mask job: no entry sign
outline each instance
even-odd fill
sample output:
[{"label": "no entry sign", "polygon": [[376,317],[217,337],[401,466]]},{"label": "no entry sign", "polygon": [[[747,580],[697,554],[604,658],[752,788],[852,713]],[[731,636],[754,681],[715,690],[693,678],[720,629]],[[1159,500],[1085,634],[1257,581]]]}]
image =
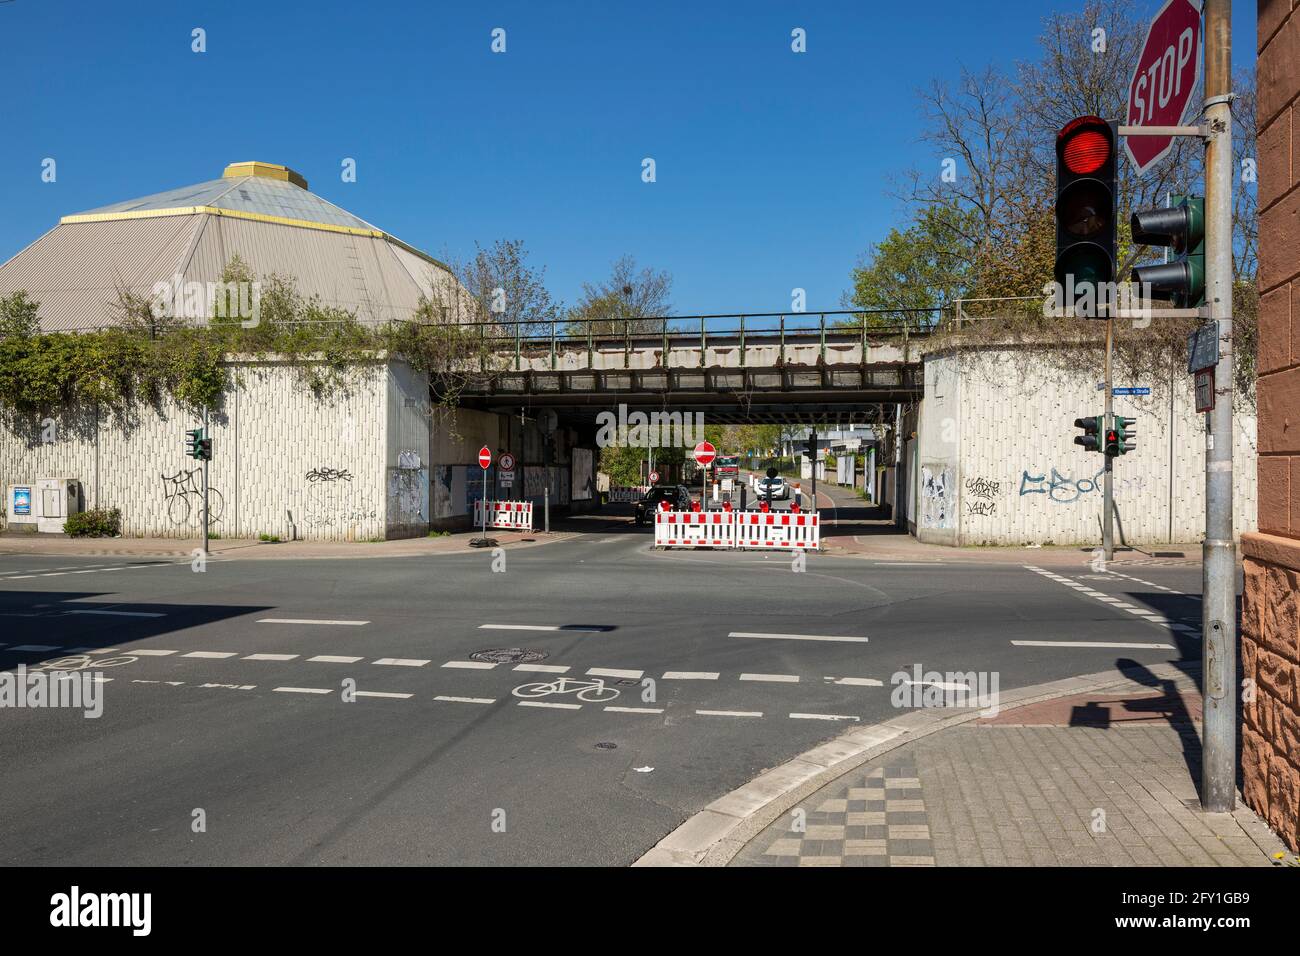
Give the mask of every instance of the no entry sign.
[{"label": "no entry sign", "polygon": [[[1151,22],[1130,83],[1126,126],[1182,126],[1202,70],[1203,37],[1200,0],[1167,0]],[[1125,140],[1125,148],[1137,172],[1144,172],[1167,155],[1172,146],[1173,136],[1127,136]]]},{"label": "no entry sign", "polygon": [[486,470],[491,466],[492,460],[492,454],[490,450],[487,446],[483,446],[478,453],[478,462],[481,468]]},{"label": "no entry sign", "polygon": [[709,441],[701,441],[695,447],[693,453],[695,461],[702,467],[706,467],[713,462],[716,456],[716,449]]}]

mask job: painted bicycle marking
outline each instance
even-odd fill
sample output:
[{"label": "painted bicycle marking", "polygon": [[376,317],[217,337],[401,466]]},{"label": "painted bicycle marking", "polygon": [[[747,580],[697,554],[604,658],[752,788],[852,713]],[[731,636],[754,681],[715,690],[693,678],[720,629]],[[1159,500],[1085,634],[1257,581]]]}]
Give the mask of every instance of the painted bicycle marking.
[{"label": "painted bicycle marking", "polygon": [[525,684],[514,688],[512,693],[518,697],[532,699],[556,695],[575,694],[579,700],[595,703],[609,702],[621,695],[617,689],[605,686],[604,680],[561,677],[549,682],[545,681]]}]

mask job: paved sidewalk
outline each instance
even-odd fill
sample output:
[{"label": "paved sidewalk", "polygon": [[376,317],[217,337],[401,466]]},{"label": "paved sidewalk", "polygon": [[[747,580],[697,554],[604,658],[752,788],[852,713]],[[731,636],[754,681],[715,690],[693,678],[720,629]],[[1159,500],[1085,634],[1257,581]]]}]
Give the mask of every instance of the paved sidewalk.
[{"label": "paved sidewalk", "polygon": [[1262,821],[1242,805],[1234,814],[1205,814],[1199,808],[1196,785],[1200,775],[1199,694],[1188,679],[1134,682],[1131,690],[1060,697],[947,728],[883,753],[803,798],[745,844],[729,865],[817,866],[1270,866],[1272,854],[1286,849]]}]

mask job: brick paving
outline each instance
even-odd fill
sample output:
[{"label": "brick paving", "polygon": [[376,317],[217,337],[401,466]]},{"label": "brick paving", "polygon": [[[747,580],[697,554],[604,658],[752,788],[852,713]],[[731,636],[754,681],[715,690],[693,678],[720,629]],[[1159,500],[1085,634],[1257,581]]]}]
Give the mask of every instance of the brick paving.
[{"label": "brick paving", "polygon": [[1232,814],[1205,814],[1199,809],[1196,783],[1200,774],[1198,713],[1187,685],[1160,692],[1137,688],[1130,694],[1101,696],[1085,694],[1021,708],[943,730],[886,753],[825,786],[762,831],[737,854],[730,865],[817,866],[1269,866],[1271,854],[1286,849],[1264,822],[1243,806]]}]

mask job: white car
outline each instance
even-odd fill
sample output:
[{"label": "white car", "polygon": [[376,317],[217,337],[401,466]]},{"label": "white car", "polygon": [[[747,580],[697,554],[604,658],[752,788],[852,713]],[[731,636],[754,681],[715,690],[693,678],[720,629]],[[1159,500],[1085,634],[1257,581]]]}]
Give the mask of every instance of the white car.
[{"label": "white car", "polygon": [[790,485],[784,478],[778,477],[773,478],[761,477],[755,479],[755,493],[762,499],[770,496],[771,500],[789,500],[791,495]]}]

